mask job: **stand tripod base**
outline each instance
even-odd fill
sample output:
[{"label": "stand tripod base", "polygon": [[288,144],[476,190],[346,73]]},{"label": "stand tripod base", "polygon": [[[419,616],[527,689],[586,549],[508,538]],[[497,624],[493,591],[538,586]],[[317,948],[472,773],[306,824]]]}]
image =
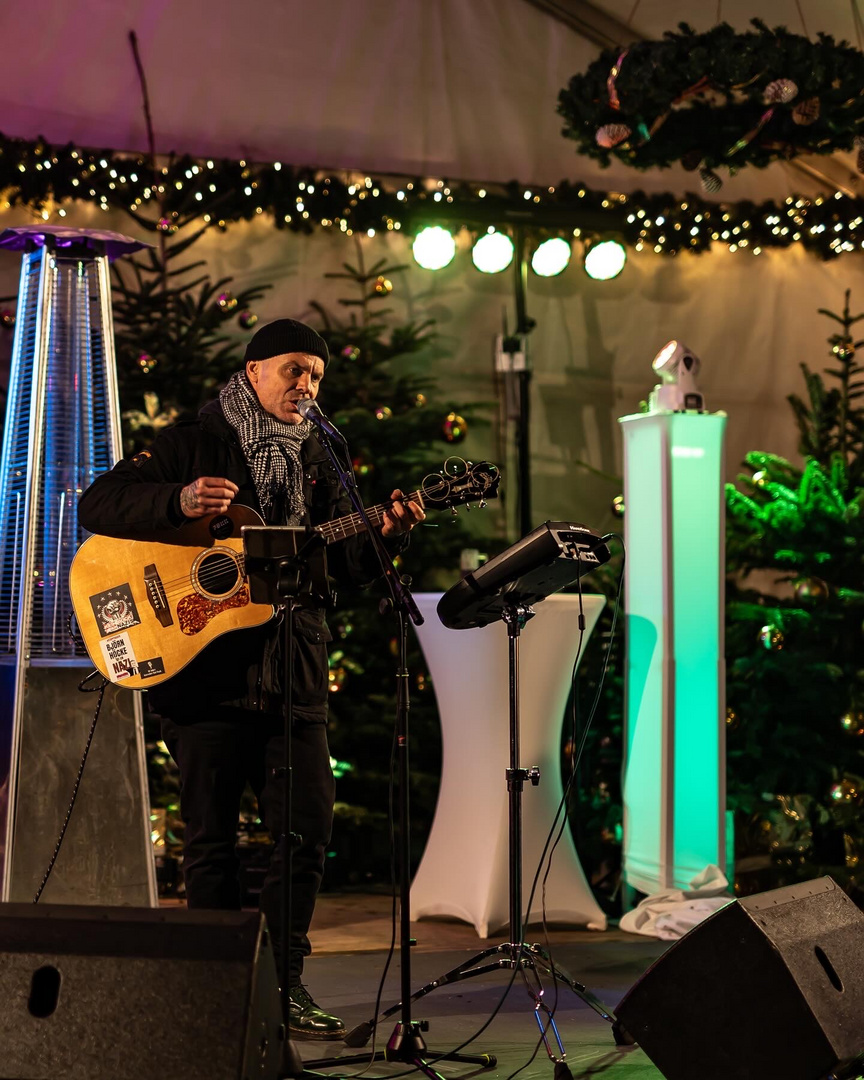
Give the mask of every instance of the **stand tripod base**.
[{"label": "stand tripod base", "polygon": [[[446,1061],[476,1065],[482,1068],[494,1068],[498,1059],[490,1054],[470,1055],[455,1053],[437,1054],[429,1051],[421,1032],[428,1030],[428,1021],[412,1021],[407,1024],[400,1022],[396,1024],[384,1051],[309,1061],[305,1066],[310,1069],[373,1063],[380,1060],[409,1064],[433,1080],[446,1080],[434,1067],[433,1062]],[[370,1027],[367,1041],[373,1031]],[[362,1029],[368,1025],[358,1025]]]},{"label": "stand tripod base", "polygon": [[[553,962],[545,949],[537,943],[532,944],[503,943],[486,949],[418,989],[409,999],[412,1003],[440,987],[474,977],[501,970],[542,971],[564,985],[612,1026],[615,1041],[620,1045],[632,1045],[633,1040],[619,1025],[613,1012],[608,1008],[586,987]],[[345,1046],[356,1047],[365,1046],[378,1024],[399,1012],[403,1004],[399,1002],[371,1020],[358,1025],[345,1036]],[[492,957],[498,958],[486,963]]]}]

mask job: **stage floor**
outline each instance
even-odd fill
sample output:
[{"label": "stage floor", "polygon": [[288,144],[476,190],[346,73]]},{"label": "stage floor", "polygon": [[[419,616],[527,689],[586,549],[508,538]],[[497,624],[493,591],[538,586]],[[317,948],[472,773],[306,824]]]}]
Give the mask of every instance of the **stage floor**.
[{"label": "stage floor", "polygon": [[[390,935],[389,896],[357,895],[321,895],[311,935],[314,954],[307,963],[305,978],[318,1003],[342,1017],[349,1028],[371,1017]],[[554,928],[549,936],[557,962],[612,1009],[640,974],[668,947],[665,943],[615,930],[602,933]],[[559,986],[556,1019],[574,1079],[604,1075],[610,1079],[653,1080],[662,1076],[639,1048],[616,1048],[609,1024],[565,988]],[[425,1037],[431,1052],[440,1052],[457,1045],[483,1025],[506,990],[511,974],[503,970],[439,988],[414,1005],[413,1018],[428,1020],[431,1028]],[[533,1014],[533,1002],[520,979],[516,979],[494,1021],[465,1052],[495,1054],[498,1066],[478,1074],[503,1080],[527,1062],[537,1045],[538,1029]],[[448,920],[424,920],[412,926],[418,944],[412,951],[412,985],[415,989],[461,963],[475,953],[506,938],[505,931],[487,941],[478,938],[471,926]],[[338,1043],[298,1043],[303,1060],[359,1053]],[[519,1074],[526,1080],[553,1077],[553,1066],[542,1047],[532,1063]],[[399,999],[400,968],[396,953],[388,978],[382,1006],[389,1006]],[[478,1067],[441,1062],[435,1067],[448,1076],[475,1074]],[[404,1072],[404,1067],[377,1062],[370,1073],[374,1077]],[[528,942],[542,941],[542,928],[533,926],[525,936]],[[387,1040],[398,1016],[382,1023],[381,1038]],[[555,993],[550,979],[544,979],[547,1003]],[[341,1072],[358,1072],[362,1066],[346,1066]]]}]

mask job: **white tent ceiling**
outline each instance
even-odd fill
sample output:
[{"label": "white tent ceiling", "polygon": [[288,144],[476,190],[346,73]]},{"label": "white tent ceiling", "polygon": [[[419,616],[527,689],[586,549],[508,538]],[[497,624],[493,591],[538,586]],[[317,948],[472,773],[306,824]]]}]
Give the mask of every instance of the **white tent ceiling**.
[{"label": "white tent ceiling", "polygon": [[[5,4],[0,12],[5,74],[0,95],[0,130],[9,135],[140,151],[147,145],[139,87],[127,33],[136,30],[149,84],[157,150],[199,154],[464,179],[556,183],[565,177],[616,190],[687,190],[695,179],[679,169],[641,174],[618,165],[607,171],[576,155],[574,144],[561,137],[555,99],[571,75],[586,68],[609,38],[657,37],[683,20],[705,30],[721,16],[743,31],[753,16],[812,36],[822,30],[855,41],[854,0],[606,0],[593,6],[581,0],[319,0],[248,0],[242,6],[222,0],[39,0],[37,20],[32,4]],[[814,180],[793,166],[778,165],[766,171],[746,170],[722,191],[725,198],[773,197],[814,189]],[[833,181],[854,189],[858,175],[842,162]]]},{"label": "white tent ceiling", "polygon": [[[0,94],[0,132],[113,149],[146,150],[146,133],[128,31],[136,30],[149,84],[157,150],[464,179],[554,183],[566,178],[609,190],[672,190],[681,195],[693,187],[694,175],[675,170],[640,173],[617,164],[607,171],[575,154],[575,144],[561,138],[556,96],[572,74],[585,69],[611,35],[657,37],[683,19],[704,31],[720,16],[745,31],[751,16],[813,36],[820,30],[857,42],[852,0],[723,0],[706,3],[652,0],[471,0],[248,0],[243,6],[220,0],[43,0],[0,6],[4,66]],[[728,471],[731,478],[746,451],[757,447],[794,456],[797,440],[784,395],[801,389],[800,360],[820,369],[828,330],[816,308],[838,309],[851,285],[854,311],[864,306],[858,286],[864,255],[853,254],[825,263],[797,248],[758,257],[718,245],[704,257],[634,254],[616,282],[593,282],[574,268],[557,278],[529,282],[529,308],[538,325],[531,337],[535,518],[576,516],[603,528],[621,469],[616,417],[633,410],[652,385],[651,358],[667,339],[679,336],[701,355],[707,407],[729,411]],[[397,319],[434,318],[443,354],[434,360],[441,387],[454,401],[495,399],[492,342],[513,299],[510,275],[481,276],[472,269],[463,235],[458,259],[437,275],[408,266],[389,299]],[[237,288],[264,282],[274,285],[257,309],[261,319],[308,313],[312,297],[338,309],[339,288],[323,275],[356,253],[362,241],[320,230],[309,238],[275,230],[266,217],[203,237],[197,250],[213,275],[232,275]],[[822,182],[793,163],[743,171],[720,192],[725,199],[773,198],[837,186],[858,192],[859,177],[848,161],[818,158],[813,164],[830,178]],[[127,216],[80,203],[69,207],[69,224],[133,230]],[[362,244],[370,258],[408,263],[404,235],[380,233]],[[463,448],[471,456],[496,456],[491,431],[476,427]],[[0,296],[14,293],[18,260],[7,253],[0,262]],[[0,211],[1,225],[32,221],[30,210]]]}]

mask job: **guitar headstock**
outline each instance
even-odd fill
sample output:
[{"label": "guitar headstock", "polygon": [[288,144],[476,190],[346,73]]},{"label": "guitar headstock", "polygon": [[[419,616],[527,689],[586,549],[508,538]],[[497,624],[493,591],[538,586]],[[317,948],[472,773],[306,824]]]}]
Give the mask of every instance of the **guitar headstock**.
[{"label": "guitar headstock", "polygon": [[472,463],[456,457],[447,458],[441,472],[430,474],[424,479],[420,491],[427,507],[437,509],[450,509],[455,515],[457,506],[477,502],[483,507],[489,499],[497,498],[501,477],[498,467],[487,461]]}]

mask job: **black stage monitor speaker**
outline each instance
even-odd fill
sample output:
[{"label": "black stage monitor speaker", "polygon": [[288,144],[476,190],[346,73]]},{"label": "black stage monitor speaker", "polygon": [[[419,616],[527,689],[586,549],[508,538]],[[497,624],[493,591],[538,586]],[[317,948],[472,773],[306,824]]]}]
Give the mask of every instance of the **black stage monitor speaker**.
[{"label": "black stage monitor speaker", "polygon": [[831,878],[826,877],[731,902],[674,944],[628,992],[616,1012],[619,1021],[668,1080],[820,1080],[840,1061],[864,1051],[864,915]]},{"label": "black stage monitor speaker", "polygon": [[277,1078],[281,1045],[281,1014],[275,965],[265,925],[258,913],[0,904],[0,1079],[5,1080],[255,1080]]}]

